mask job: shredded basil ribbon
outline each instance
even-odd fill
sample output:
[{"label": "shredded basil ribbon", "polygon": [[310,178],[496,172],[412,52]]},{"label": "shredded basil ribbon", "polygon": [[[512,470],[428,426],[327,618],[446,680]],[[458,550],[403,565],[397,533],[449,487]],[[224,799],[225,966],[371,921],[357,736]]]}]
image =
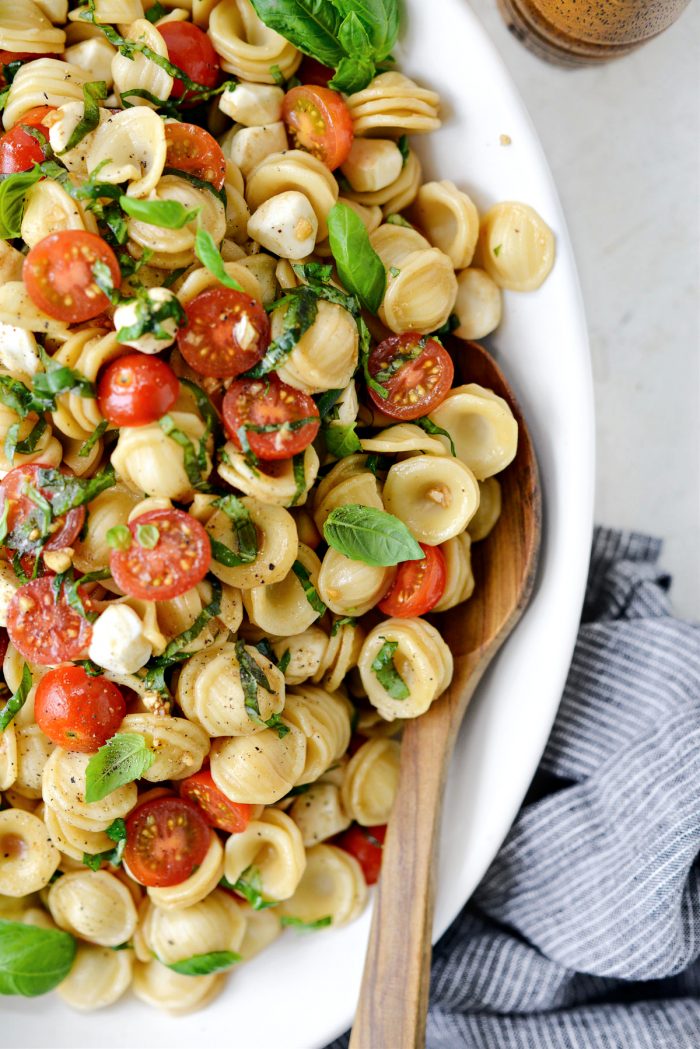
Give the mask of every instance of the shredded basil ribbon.
[{"label": "shredded basil ribbon", "polygon": [[18,688],[7,701],[4,706],[0,709],[0,732],[4,731],[16,715],[22,708],[32,687],[33,681],[32,675],[28,666],[25,662],[23,666],[21,680]]},{"label": "shredded basil ribbon", "polygon": [[186,651],[187,647],[199,636],[209,621],[219,615],[221,611],[222,585],[219,580],[211,576],[207,578],[212,590],[212,597],[209,603],[202,610],[189,628],[170,641],[161,655],[150,661],[143,676],[143,681],[147,688],[167,695],[168,691],[165,681],[165,671],[173,666],[190,658],[193,653]]},{"label": "shredded basil ribbon", "polygon": [[398,647],[398,641],[385,641],[372,663],[371,668],[380,684],[391,697],[396,700],[403,700],[410,696],[410,690],[396,668],[394,661],[394,654]]}]

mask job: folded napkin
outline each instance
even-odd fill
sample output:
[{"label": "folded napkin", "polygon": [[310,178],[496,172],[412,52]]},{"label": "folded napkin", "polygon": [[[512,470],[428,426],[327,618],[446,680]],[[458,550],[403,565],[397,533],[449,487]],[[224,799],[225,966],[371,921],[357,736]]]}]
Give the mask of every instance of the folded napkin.
[{"label": "folded napkin", "polygon": [[[700,1049],[700,627],[672,618],[667,595],[671,580],[657,565],[661,542],[648,537],[598,528],[595,533],[582,622],[561,706],[535,781],[504,844],[473,897],[435,948],[427,1039],[429,1049]],[[340,1039],[328,1049],[341,1049],[347,1039]]]}]

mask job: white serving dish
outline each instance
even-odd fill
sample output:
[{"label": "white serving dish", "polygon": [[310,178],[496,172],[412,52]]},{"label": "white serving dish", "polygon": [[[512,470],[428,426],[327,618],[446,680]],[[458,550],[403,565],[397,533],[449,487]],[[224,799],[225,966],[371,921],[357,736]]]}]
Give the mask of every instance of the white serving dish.
[{"label": "white serving dish", "polygon": [[[556,712],[574,644],[587,571],[593,509],[594,427],[591,372],[585,320],[571,247],[556,190],[538,139],[516,90],[486,34],[464,0],[441,0],[438,5],[409,0],[406,35],[396,53],[403,71],[440,92],[445,106],[442,131],[414,141],[425,162],[425,178],[451,179],[470,193],[481,210],[500,200],[521,200],[534,206],[556,232],[558,261],[544,286],[534,294],[506,293],[504,319],[491,344],[523,407],[538,454],[544,497],[544,526],[538,583],[529,609],[478,690],[456,747],[446,791],[434,937],[441,935],[473,892],[509,829],[539,761]],[[0,1044],[13,1049],[50,1046],[54,1049],[86,1049],[116,1047],[159,1049],[319,1049],[350,1026],[359,987],[370,918],[368,910],[360,920],[345,929],[305,935],[288,930],[274,946],[232,975],[226,992],[203,1012],[176,1018],[151,1010],[131,997],[102,1013],[73,1013],[54,995],[35,1000],[3,998]],[[500,145],[501,133],[511,137],[511,145]]]}]

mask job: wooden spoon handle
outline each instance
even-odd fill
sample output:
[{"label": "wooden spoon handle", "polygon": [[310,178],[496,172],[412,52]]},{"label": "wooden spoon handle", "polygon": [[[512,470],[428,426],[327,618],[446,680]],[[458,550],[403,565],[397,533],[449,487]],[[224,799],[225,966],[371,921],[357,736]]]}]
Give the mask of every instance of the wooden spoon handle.
[{"label": "wooden spoon handle", "polygon": [[376,897],[360,996],[349,1049],[421,1049],[424,1043],[429,990],[436,859],[445,778],[459,723],[465,708],[480,675],[474,674],[457,699],[448,692],[425,714],[407,723],[403,736],[398,790],[384,845],[381,876]]}]

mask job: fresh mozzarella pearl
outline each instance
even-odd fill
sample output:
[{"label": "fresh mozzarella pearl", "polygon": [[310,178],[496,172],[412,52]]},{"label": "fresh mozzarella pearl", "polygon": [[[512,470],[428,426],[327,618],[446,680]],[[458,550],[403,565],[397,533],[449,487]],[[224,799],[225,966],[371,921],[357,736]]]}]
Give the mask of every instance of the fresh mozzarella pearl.
[{"label": "fresh mozzarella pearl", "polygon": [[219,104],[220,110],[238,123],[247,126],[261,126],[280,122],[285,91],[276,86],[242,81],[236,87],[234,91],[224,91],[220,97]]},{"label": "fresh mozzarella pearl", "polygon": [[103,668],[117,674],[133,674],[147,663],[152,653],[152,646],[143,635],[143,624],[137,613],[126,605],[115,604],[107,608],[94,623],[89,653],[90,659]]},{"label": "fresh mozzarella pearl", "polygon": [[309,255],[314,249],[318,227],[318,221],[310,202],[304,194],[294,190],[290,190],[273,196],[260,205],[248,222],[248,234],[265,248],[283,258],[298,259]]}]

